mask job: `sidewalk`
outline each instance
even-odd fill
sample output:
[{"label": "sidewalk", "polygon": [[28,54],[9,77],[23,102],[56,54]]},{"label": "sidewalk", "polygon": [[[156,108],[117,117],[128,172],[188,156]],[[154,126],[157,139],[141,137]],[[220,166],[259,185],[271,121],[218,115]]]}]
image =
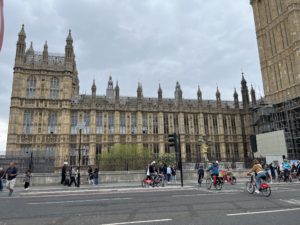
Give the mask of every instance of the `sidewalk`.
[{"label": "sidewalk", "polygon": [[[86,190],[90,191],[107,190],[111,190],[132,189],[146,189],[141,187],[141,182],[120,182],[116,183],[101,183],[98,185],[94,185],[82,184],[79,188],[74,186],[71,187],[60,185],[61,184],[45,186],[47,185],[31,186],[30,187],[29,191],[24,191],[23,187],[17,186],[19,187],[15,187],[16,192],[24,192],[57,191],[71,191]],[[198,186],[197,181],[193,180],[184,180],[184,187],[190,188],[194,188]],[[180,188],[181,184],[180,180],[177,180],[176,183],[165,183],[165,187],[163,188]],[[237,183],[244,183],[249,179],[243,178],[237,179]]]}]

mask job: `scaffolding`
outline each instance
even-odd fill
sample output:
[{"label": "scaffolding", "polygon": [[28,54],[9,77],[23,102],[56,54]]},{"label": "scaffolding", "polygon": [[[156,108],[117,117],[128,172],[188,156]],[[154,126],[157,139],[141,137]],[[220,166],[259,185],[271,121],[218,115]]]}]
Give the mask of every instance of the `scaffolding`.
[{"label": "scaffolding", "polygon": [[252,107],[252,126],[255,134],[259,134],[273,131],[284,130],[287,149],[288,157],[290,159],[300,159],[300,97],[295,99],[286,101],[280,104],[272,105],[264,104],[262,100],[258,106]]},{"label": "scaffolding", "polygon": [[272,117],[273,125],[275,130],[284,130],[288,154],[288,158],[293,159],[300,159],[300,98],[295,99],[291,100],[275,105],[274,106],[275,111],[272,115]]}]

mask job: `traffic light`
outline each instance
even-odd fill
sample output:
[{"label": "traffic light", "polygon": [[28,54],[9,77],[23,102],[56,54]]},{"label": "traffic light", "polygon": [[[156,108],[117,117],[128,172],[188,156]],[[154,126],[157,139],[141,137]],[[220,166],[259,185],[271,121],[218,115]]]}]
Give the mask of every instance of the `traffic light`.
[{"label": "traffic light", "polygon": [[174,132],[173,134],[169,134],[168,137],[168,142],[170,147],[172,147],[176,145],[176,135]]}]

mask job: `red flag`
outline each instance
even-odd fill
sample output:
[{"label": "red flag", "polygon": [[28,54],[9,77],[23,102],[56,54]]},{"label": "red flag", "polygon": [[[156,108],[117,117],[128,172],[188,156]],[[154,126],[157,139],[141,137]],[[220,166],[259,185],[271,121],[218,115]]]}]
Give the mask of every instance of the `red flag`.
[{"label": "red flag", "polygon": [[0,0],[0,49],[1,51],[3,41],[4,31],[4,21],[3,6],[3,0]]}]

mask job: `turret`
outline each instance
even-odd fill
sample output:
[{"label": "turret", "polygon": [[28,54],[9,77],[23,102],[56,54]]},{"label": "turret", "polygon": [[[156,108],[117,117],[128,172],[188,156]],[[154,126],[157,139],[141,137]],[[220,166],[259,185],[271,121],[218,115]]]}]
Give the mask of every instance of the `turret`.
[{"label": "turret", "polygon": [[118,104],[119,102],[120,95],[119,97],[119,95],[120,91],[118,83],[118,81],[116,82],[115,93],[115,103]]},{"label": "turret", "polygon": [[24,27],[24,25],[23,23],[21,30],[18,35],[18,38],[16,48],[15,65],[19,65],[23,63],[24,61],[26,45],[25,38],[26,40],[26,35]]},{"label": "turret", "polygon": [[46,64],[48,63],[48,49],[47,40],[44,45],[43,56],[43,63]]},{"label": "turret", "polygon": [[216,106],[217,108],[221,108],[221,94],[217,86],[216,97]]},{"label": "turret", "polygon": [[142,84],[140,83],[138,83],[137,94],[138,103],[141,103],[143,96]]},{"label": "turret", "polygon": [[92,94],[92,98],[95,99],[96,97],[96,91],[97,87],[96,89],[95,79],[94,78],[93,83],[91,88]]},{"label": "turret", "polygon": [[106,98],[110,101],[112,102],[114,100],[114,96],[115,96],[113,84],[112,78],[113,77],[109,76],[108,87],[107,85],[106,94]]},{"label": "turret", "polygon": [[202,106],[202,93],[200,89],[200,87],[198,84],[197,98],[198,102],[198,106]]},{"label": "turret", "polygon": [[245,81],[244,75],[242,72],[241,90],[242,96],[243,107],[246,111],[248,109],[249,105],[249,93],[246,80]]},{"label": "turret", "polygon": [[25,55],[26,61],[27,63],[34,64],[34,53],[33,42],[31,42],[30,46],[26,51]]},{"label": "turret", "polygon": [[182,91],[179,83],[177,80],[175,90],[174,96],[175,94],[175,100],[177,105],[178,105],[182,103]]},{"label": "turret", "polygon": [[67,70],[72,71],[74,62],[74,57],[75,57],[74,53],[73,44],[73,39],[71,34],[71,30],[69,30],[69,33],[66,40],[65,53],[65,65]]},{"label": "turret", "polygon": [[162,102],[162,91],[161,86],[159,83],[158,94],[158,103],[161,104]]},{"label": "turret", "polygon": [[255,106],[256,104],[256,94],[254,89],[252,85],[251,86],[251,92],[250,90],[251,96],[252,106]]},{"label": "turret", "polygon": [[234,101],[234,106],[237,110],[239,107],[239,103],[238,94],[235,88],[234,91],[234,95],[233,93]]}]

